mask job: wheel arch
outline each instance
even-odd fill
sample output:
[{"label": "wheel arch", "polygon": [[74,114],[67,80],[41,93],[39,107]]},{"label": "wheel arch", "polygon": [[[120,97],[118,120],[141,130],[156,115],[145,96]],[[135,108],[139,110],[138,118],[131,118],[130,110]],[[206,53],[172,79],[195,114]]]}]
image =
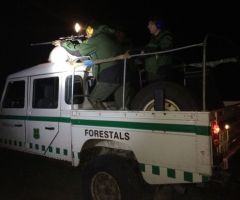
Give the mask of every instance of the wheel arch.
[{"label": "wheel arch", "polygon": [[100,155],[109,154],[116,153],[114,154],[119,154],[120,156],[127,157],[129,158],[137,161],[137,159],[132,149],[126,144],[122,142],[110,140],[94,139],[89,139],[91,140],[87,140],[82,147],[80,154],[80,164],[83,164],[85,161],[86,157],[92,157],[92,158]]},{"label": "wheel arch", "polygon": [[91,139],[91,140],[86,141],[83,146],[80,153],[80,165],[83,170],[88,164],[92,162],[93,159],[99,156],[112,154],[120,156],[128,160],[131,166],[129,167],[135,168],[135,171],[139,177],[139,180],[143,181],[144,184],[145,182],[140,168],[140,164],[133,150],[126,144],[122,142],[110,140],[95,139]]}]

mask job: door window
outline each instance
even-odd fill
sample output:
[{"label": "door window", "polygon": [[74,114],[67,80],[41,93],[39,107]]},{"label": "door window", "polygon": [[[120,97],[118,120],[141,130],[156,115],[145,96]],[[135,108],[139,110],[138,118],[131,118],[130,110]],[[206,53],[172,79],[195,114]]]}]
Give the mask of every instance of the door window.
[{"label": "door window", "polygon": [[32,104],[33,108],[55,109],[58,107],[58,100],[59,82],[59,78],[57,77],[51,77],[49,78],[45,78],[35,79],[33,82],[33,100]]},{"label": "door window", "polygon": [[[80,76],[76,75],[74,76],[74,80],[73,97],[73,104],[80,104],[84,102],[83,88],[82,83],[82,78]],[[65,87],[66,88],[65,95],[65,101],[67,104],[71,104],[72,87],[72,77],[71,75],[66,78]]]},{"label": "door window", "polygon": [[2,107],[5,108],[24,108],[24,104],[25,88],[25,81],[21,80],[22,81],[17,81],[9,82],[7,88],[3,102]]}]

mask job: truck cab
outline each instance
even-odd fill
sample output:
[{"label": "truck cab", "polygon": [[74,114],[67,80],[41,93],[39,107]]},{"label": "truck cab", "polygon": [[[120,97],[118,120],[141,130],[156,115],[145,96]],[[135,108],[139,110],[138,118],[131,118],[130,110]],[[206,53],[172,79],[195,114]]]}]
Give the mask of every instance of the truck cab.
[{"label": "truck cab", "polygon": [[[74,84],[74,101],[73,107],[76,109],[92,109],[87,99],[87,92],[86,88],[91,87],[91,80],[89,74],[86,68],[77,70],[74,75],[74,83],[72,80],[74,67],[67,63],[56,64],[52,63],[45,63],[10,75],[7,79],[3,94],[1,101],[1,136],[0,143],[4,146],[11,146],[11,148],[23,151],[29,151],[38,154],[46,154],[46,156],[58,158],[65,160],[71,161],[71,143],[69,135],[70,133],[70,120],[72,85]],[[54,140],[57,135],[61,135],[59,140]]]}]

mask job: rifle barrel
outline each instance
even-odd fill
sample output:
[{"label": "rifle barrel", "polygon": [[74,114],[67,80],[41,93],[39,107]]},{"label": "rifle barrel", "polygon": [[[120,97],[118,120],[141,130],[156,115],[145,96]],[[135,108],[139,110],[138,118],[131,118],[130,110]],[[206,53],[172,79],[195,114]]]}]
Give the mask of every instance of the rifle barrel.
[{"label": "rifle barrel", "polygon": [[52,44],[52,42],[44,42],[42,43],[37,43],[31,44],[31,46],[44,45]]}]

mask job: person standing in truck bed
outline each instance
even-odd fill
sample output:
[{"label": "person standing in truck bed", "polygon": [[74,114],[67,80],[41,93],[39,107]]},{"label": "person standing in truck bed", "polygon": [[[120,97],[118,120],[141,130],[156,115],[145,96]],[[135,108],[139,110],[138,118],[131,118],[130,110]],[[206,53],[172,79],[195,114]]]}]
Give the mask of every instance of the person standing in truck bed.
[{"label": "person standing in truck bed", "polygon": [[[160,15],[154,15],[156,16],[151,16],[148,21],[148,28],[152,36],[150,41],[143,49],[141,53],[150,53],[164,51],[168,50],[173,49],[174,43],[174,36],[172,32],[168,29],[166,28],[165,23],[163,19]],[[155,81],[162,80],[171,80],[172,78],[172,68],[173,58],[171,54],[172,53],[165,53],[163,54],[157,54],[146,56],[144,58],[144,69],[147,74],[147,79],[148,83],[157,82]]]}]

